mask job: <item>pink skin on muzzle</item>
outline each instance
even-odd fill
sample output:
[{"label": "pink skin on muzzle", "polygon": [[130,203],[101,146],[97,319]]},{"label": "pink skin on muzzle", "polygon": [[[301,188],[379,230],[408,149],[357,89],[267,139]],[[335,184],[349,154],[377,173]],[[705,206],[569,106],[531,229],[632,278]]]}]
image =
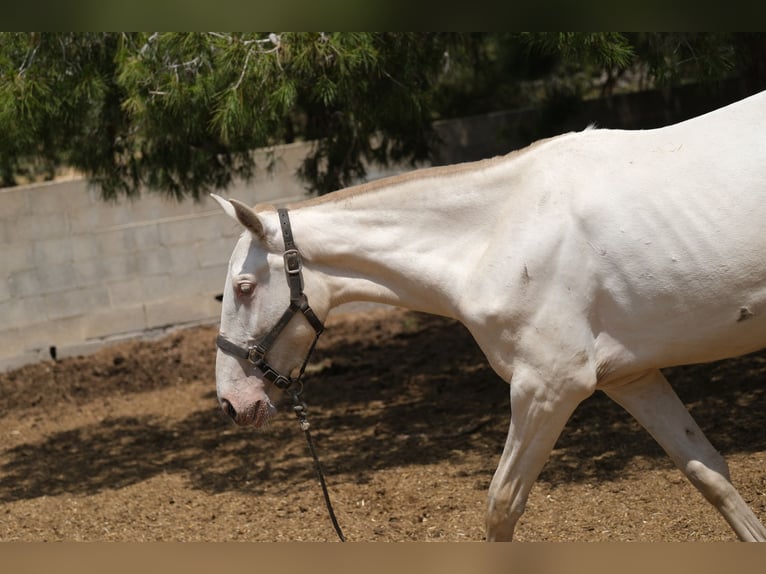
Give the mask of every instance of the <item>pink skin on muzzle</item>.
[{"label": "pink skin on muzzle", "polygon": [[259,428],[265,423],[276,413],[276,409],[266,391],[263,380],[255,375],[246,376],[242,371],[240,365],[229,357],[218,355],[216,365],[217,392],[219,403],[223,411],[238,425]]}]

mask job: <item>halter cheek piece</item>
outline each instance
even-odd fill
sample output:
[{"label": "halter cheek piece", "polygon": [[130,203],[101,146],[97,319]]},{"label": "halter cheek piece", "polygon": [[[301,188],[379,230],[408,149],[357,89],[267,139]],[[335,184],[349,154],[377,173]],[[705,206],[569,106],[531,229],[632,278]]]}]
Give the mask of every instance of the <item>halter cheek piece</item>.
[{"label": "halter cheek piece", "polygon": [[[247,361],[256,367],[266,379],[282,390],[286,390],[295,382],[300,383],[307,364],[324,326],[309,305],[307,297],[303,291],[302,262],[301,256],[294,242],[287,209],[277,209],[285,248],[283,255],[286,279],[290,289],[290,304],[276,324],[259,343],[246,346],[241,346],[227,339],[219,333],[216,340],[217,345],[223,352]],[[315,331],[315,338],[304,360],[297,377],[293,378],[280,373],[267,362],[266,356],[280,334],[295,315],[299,312],[303,315]]]}]

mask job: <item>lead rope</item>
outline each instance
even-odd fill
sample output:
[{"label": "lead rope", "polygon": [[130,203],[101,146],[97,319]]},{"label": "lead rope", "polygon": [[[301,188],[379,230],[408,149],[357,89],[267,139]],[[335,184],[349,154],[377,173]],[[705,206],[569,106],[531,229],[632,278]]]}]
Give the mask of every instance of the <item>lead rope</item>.
[{"label": "lead rope", "polygon": [[310,425],[307,419],[307,409],[306,405],[300,398],[303,388],[303,377],[309,359],[316,345],[319,336],[318,333],[300,370],[296,380],[299,384],[299,390],[289,390],[292,397],[293,403],[293,409],[299,421],[300,427],[304,433],[313,459],[315,468],[322,490],[326,507],[336,533],[341,542],[346,542],[346,539],[342,531],[335,515],[324,476],[323,470],[318,457],[310,431]]},{"label": "lead rope", "polygon": [[298,393],[292,393],[294,404],[293,409],[299,421],[300,426],[306,437],[310,452],[313,458],[315,469],[322,489],[326,507],[335,530],[341,542],[345,542],[346,539],[341,529],[334,512],[325,480],[323,471],[317,455],[313,440],[309,429],[310,425],[306,417],[306,405],[300,399]]}]

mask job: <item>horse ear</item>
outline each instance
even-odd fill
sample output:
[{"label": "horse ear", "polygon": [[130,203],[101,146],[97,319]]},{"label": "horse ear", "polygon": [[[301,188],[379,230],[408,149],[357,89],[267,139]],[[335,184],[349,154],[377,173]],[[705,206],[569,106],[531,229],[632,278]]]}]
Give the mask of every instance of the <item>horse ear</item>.
[{"label": "horse ear", "polygon": [[261,222],[255,212],[249,207],[243,203],[235,199],[227,200],[215,194],[210,194],[228,215],[237,221],[257,237],[261,240],[265,240],[265,233]]}]

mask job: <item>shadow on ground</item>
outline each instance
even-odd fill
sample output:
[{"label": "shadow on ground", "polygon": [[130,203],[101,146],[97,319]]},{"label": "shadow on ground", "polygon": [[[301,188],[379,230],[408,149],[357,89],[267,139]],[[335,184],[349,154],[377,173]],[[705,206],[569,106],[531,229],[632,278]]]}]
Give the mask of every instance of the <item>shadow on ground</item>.
[{"label": "shadow on ground", "polygon": [[[487,463],[475,473],[487,483],[502,449],[508,422],[508,387],[492,371],[464,327],[442,318],[409,313],[355,324],[353,331],[326,337],[319,349],[305,396],[320,454],[333,483],[364,482],[377,470],[399,466],[432,464],[476,454]],[[234,490],[253,493],[286,491],[297,481],[312,480],[313,471],[303,437],[293,417],[285,411],[264,433],[235,428],[219,413],[212,388],[199,397],[199,409],[180,420],[163,420],[140,412],[65,431],[50,430],[43,438],[4,451],[0,471],[0,499],[5,502],[67,493],[92,494],[141,482],[161,473],[184,473],[195,487],[212,493]],[[29,396],[20,386],[49,385],[51,368],[57,369],[57,392],[40,401],[65,400],[82,404],[114,394],[140,394],[144,391],[183,384],[177,369],[212,380],[212,331],[203,329],[170,339],[102,352],[96,357],[24,368],[24,374],[5,374],[0,379],[6,413],[35,407],[22,399]],[[740,359],[668,370],[667,376],[713,444],[725,454],[766,450],[766,400],[762,386],[766,354],[755,354]],[[550,482],[609,480],[619,476],[634,457],[643,456],[662,468],[670,465],[662,450],[627,414],[599,393],[576,409],[540,479]],[[144,354],[153,358],[139,369],[127,369]]]}]

